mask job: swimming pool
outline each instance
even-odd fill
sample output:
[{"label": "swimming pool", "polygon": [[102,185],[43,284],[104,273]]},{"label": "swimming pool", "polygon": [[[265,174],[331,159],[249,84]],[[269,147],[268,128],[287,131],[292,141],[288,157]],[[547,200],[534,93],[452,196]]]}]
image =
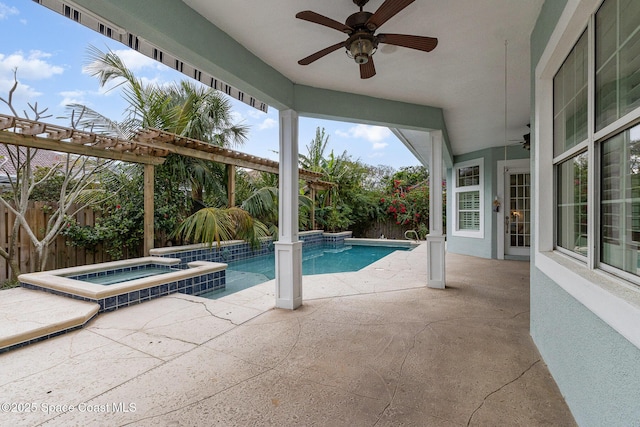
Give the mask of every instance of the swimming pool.
[{"label": "swimming pool", "polygon": [[[357,271],[393,252],[398,250],[409,251],[411,247],[402,247],[351,245],[322,245],[303,249],[302,275],[310,275]],[[275,254],[266,255],[229,263],[226,272],[226,288],[199,295],[206,298],[215,299],[232,294],[239,291],[273,279],[275,278]]]}]

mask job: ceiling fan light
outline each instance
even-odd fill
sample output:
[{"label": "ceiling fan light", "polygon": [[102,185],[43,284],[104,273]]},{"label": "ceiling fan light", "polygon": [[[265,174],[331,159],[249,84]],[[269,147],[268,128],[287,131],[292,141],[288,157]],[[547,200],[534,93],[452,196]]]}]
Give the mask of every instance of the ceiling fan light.
[{"label": "ceiling fan light", "polygon": [[371,40],[364,38],[358,38],[351,43],[347,52],[349,57],[354,59],[356,63],[361,64],[365,64],[369,61],[369,57],[374,53],[374,46]]}]

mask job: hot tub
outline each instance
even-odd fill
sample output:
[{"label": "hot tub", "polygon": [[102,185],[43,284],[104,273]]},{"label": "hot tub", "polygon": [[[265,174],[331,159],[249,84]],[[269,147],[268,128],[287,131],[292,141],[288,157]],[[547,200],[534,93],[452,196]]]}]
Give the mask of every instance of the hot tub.
[{"label": "hot tub", "polygon": [[111,311],[162,296],[178,292],[193,295],[198,295],[203,293],[225,288],[225,271],[228,264],[203,261],[188,262],[188,268],[184,269],[175,268],[181,262],[178,258],[144,257],[133,259],[95,264],[84,266],[24,274],[18,277],[21,286],[30,289],[40,290],[77,299],[94,302],[100,305],[100,312]]}]

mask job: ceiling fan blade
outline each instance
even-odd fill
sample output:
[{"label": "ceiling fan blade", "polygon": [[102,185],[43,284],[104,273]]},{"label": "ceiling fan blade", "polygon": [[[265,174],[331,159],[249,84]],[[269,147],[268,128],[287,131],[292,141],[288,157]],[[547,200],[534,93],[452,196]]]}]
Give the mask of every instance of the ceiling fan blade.
[{"label": "ceiling fan blade", "polygon": [[361,79],[367,79],[372,77],[376,74],[375,65],[374,67],[373,57],[370,56],[368,62],[364,64],[360,64],[360,73]]},{"label": "ceiling fan blade", "polygon": [[366,24],[367,28],[373,31],[383,25],[387,21],[416,0],[386,0],[369,19]]},{"label": "ceiling fan blade", "polygon": [[384,43],[392,45],[400,46],[423,51],[428,52],[432,51],[438,45],[438,38],[411,35],[395,34],[379,34],[376,40],[380,43]]},{"label": "ceiling fan blade", "polygon": [[296,18],[319,24],[349,34],[353,32],[352,28],[344,24],[322,15],[312,11],[303,11],[296,14]]},{"label": "ceiling fan blade", "polygon": [[341,42],[334,45],[330,46],[304,58],[297,62],[301,65],[307,65],[311,63],[344,46],[344,42]]}]

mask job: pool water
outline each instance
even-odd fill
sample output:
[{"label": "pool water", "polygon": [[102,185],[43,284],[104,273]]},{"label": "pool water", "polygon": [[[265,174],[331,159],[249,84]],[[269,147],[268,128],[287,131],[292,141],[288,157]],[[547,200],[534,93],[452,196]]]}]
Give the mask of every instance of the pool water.
[{"label": "pool water", "polygon": [[[345,245],[337,247],[327,247],[321,246],[307,249],[303,249],[302,274],[307,275],[357,271],[393,252],[399,250],[409,250],[407,247],[357,246]],[[276,278],[275,277],[275,253],[267,255],[229,263],[226,272],[226,288],[200,295],[206,298],[216,299]]]},{"label": "pool water", "polygon": [[110,285],[146,277],[168,273],[175,270],[163,266],[147,265],[135,270],[125,271],[118,271],[111,274],[96,275],[95,277],[83,277],[82,280],[91,283],[103,285]]}]

